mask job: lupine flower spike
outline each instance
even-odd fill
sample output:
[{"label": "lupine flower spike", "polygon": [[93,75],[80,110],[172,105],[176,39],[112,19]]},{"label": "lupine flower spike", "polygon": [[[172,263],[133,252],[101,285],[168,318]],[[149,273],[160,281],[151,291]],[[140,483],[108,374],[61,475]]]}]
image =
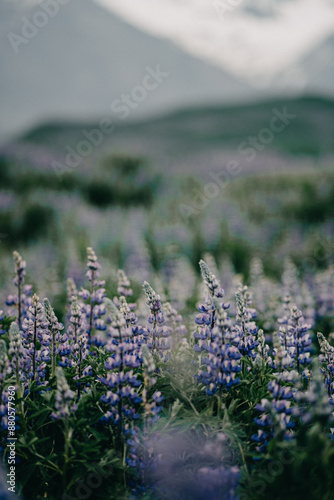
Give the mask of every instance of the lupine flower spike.
[{"label": "lupine flower spike", "polygon": [[320,346],[320,351],[319,360],[321,364],[321,371],[325,378],[325,383],[330,401],[334,406],[334,347],[330,345],[322,333],[318,332],[317,335]]},{"label": "lupine flower spike", "polygon": [[208,289],[211,300],[209,299],[206,306],[202,306],[203,312],[211,315],[210,324],[211,330],[214,326],[215,320],[215,310],[213,305],[212,298],[215,297],[218,299],[224,297],[224,291],[221,286],[219,281],[216,277],[212,272],[207,264],[202,260],[200,260],[199,264],[203,281]]},{"label": "lupine flower spike", "polygon": [[57,388],[56,401],[55,406],[55,410],[52,414],[52,417],[57,420],[66,419],[75,411],[77,407],[74,401],[75,394],[70,388],[66,380],[63,369],[60,367],[56,367]]},{"label": "lupine flower spike", "polygon": [[[26,348],[30,358],[28,359],[29,365],[30,363],[28,376],[34,381],[35,379],[40,385],[45,377],[46,369],[46,364],[50,359],[50,351],[49,347],[51,342],[50,336],[47,329],[47,323],[44,317],[43,306],[39,301],[39,297],[34,293],[32,300],[32,304],[29,308],[27,318],[24,319],[22,327],[23,331],[24,345]],[[38,345],[41,345],[41,349],[38,351]]]},{"label": "lupine flower spike", "polygon": [[[84,300],[89,302],[87,305],[83,307],[87,318],[87,332],[91,343],[93,328],[100,330],[105,330],[106,328],[101,317],[105,314],[105,309],[103,303],[103,299],[105,296],[105,280],[99,280],[100,272],[99,273],[100,265],[98,262],[97,257],[94,251],[91,247],[87,247],[87,267],[88,269],[86,275],[91,284],[90,291],[83,289],[79,292],[79,296]],[[98,341],[98,338],[93,340]]]},{"label": "lupine flower spike", "polygon": [[[7,306],[15,306],[16,310],[16,320],[18,324],[20,330],[21,330],[24,318],[26,318],[27,313],[28,309],[31,304],[32,285],[24,285],[24,283],[26,272],[26,263],[18,252],[14,250],[13,254],[15,267],[15,277],[13,282],[17,289],[17,295],[8,295],[6,302]],[[15,315],[15,312],[10,309],[9,312],[10,315]]]},{"label": "lupine flower spike", "polygon": [[51,376],[54,377],[55,375],[56,364],[57,350],[57,345],[60,339],[60,332],[64,327],[58,320],[50,303],[46,297],[44,300],[44,311],[46,320],[48,323],[48,328],[51,335],[51,357],[52,363]]},{"label": "lupine flower spike", "polygon": [[169,340],[170,334],[170,330],[164,323],[165,321],[163,313],[160,295],[157,294],[146,280],[143,284],[143,288],[146,296],[146,302],[150,309],[150,314],[148,320],[149,325],[145,331],[144,335],[147,337],[147,344],[153,353],[158,353],[164,360],[168,360],[168,356],[164,356],[164,352],[170,349],[171,345]]}]

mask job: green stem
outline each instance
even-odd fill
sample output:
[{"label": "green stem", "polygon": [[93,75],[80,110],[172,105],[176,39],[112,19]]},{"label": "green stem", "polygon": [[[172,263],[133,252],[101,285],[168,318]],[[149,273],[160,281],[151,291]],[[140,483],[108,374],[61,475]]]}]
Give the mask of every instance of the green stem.
[{"label": "green stem", "polygon": [[297,366],[296,364],[298,375],[300,372],[300,368],[299,353],[300,355],[299,348],[299,333],[297,336],[297,343],[296,356],[296,360]]},{"label": "green stem", "polygon": [[52,377],[56,376],[55,375],[56,361],[56,354],[55,337],[55,333],[53,330],[52,335]]},{"label": "green stem", "polygon": [[222,405],[222,397],[220,391],[219,394],[217,398],[218,402],[217,405],[218,403],[217,414],[218,418],[220,418],[220,413]]},{"label": "green stem", "polygon": [[248,470],[246,461],[244,453],[244,451],[241,444],[239,440],[237,441],[241,456],[243,464],[247,473],[248,473]]},{"label": "green stem", "polygon": [[193,410],[196,415],[199,416],[200,414],[195,407],[190,399],[190,398],[187,397],[187,395],[181,392],[182,397],[187,401]]},{"label": "green stem", "polygon": [[64,493],[66,491],[67,481],[67,467],[69,459],[69,430],[68,417],[66,417],[65,420],[65,458],[63,471],[62,478],[63,489]]},{"label": "green stem", "polygon": [[19,273],[17,278],[18,280],[18,324],[20,331],[21,329],[21,285],[19,275]]},{"label": "green stem", "polygon": [[18,388],[17,394],[20,401],[19,405],[20,411],[22,417],[22,421],[24,429],[26,430],[26,423],[25,419],[23,403],[22,398],[21,388],[19,376],[19,368],[17,363],[16,368],[16,384]]},{"label": "green stem", "polygon": [[78,370],[78,390],[77,395],[78,399],[80,398],[81,388],[80,377],[81,379],[81,370],[82,358],[82,354],[81,345],[79,348],[79,353]]},{"label": "green stem", "polygon": [[[122,384],[118,384],[118,392],[119,398],[118,407],[119,419],[118,434],[118,438],[120,446],[121,447],[123,443],[122,434],[123,421],[122,414],[122,407],[123,403],[121,395],[122,388]],[[123,352],[121,348],[119,351],[121,361],[119,369],[119,373],[120,375],[123,371]],[[122,328],[118,327],[119,335],[119,344],[123,343],[122,342],[122,334],[121,329]]]},{"label": "green stem", "polygon": [[90,304],[91,306],[90,314],[89,327],[89,338],[91,338],[93,326],[93,301],[92,297],[94,293],[94,287],[95,273],[96,272],[92,271],[92,275],[91,290]]},{"label": "green stem", "polygon": [[153,332],[153,352],[157,351],[156,350],[156,338],[155,331],[157,323],[157,317],[156,313],[154,313],[154,317]]},{"label": "green stem", "polygon": [[37,319],[37,310],[35,305],[34,312],[34,325],[33,344],[33,374],[32,381],[35,380],[36,362],[36,351],[37,333],[37,323],[36,325]]}]

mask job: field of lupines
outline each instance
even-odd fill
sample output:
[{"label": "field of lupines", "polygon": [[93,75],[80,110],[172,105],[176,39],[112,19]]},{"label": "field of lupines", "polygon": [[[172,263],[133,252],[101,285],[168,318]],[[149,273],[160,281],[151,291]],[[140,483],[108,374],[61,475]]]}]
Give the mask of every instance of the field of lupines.
[{"label": "field of lupines", "polygon": [[[7,310],[0,311],[1,338],[0,371],[1,452],[4,475],[12,471],[1,484],[1,498],[16,498],[12,491],[26,499],[116,499],[136,497],[158,499],[333,499],[334,421],[334,349],[332,345],[334,314],[334,267],[316,271],[310,269],[301,279],[292,261],[286,260],[281,280],[276,282],[265,276],[259,258],[251,261],[248,285],[209,255],[199,262],[202,283],[197,285],[196,278],[186,276],[177,265],[168,284],[143,282],[142,293],[132,292],[131,278],[120,269],[112,293],[106,285],[93,248],[88,248],[86,283],[81,289],[69,276],[66,283],[67,304],[65,324],[60,323],[48,298],[38,297],[39,289],[26,282],[26,263],[18,252],[14,252],[12,293],[6,299]],[[184,291],[190,288],[194,299],[190,303]],[[225,294],[221,277],[227,280]]]}]

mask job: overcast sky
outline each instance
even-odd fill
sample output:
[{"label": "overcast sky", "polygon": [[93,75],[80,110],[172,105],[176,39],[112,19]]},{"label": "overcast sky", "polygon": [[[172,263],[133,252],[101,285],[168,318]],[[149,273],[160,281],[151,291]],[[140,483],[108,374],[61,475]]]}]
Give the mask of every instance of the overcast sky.
[{"label": "overcast sky", "polygon": [[262,75],[269,78],[290,66],[334,31],[334,0],[158,0],[96,0],[134,25],[154,35],[168,38],[177,43],[185,50],[241,76],[257,79]]}]

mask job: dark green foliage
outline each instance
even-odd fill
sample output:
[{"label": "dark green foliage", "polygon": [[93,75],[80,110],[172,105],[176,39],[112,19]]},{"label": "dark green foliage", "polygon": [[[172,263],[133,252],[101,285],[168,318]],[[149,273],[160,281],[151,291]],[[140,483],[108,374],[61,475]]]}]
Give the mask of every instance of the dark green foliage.
[{"label": "dark green foliage", "polygon": [[11,246],[24,243],[31,243],[46,237],[50,234],[51,229],[55,229],[55,213],[52,207],[43,205],[39,203],[27,203],[22,211],[17,210],[13,211],[0,213],[0,222],[1,232],[7,236],[2,242],[7,246]]},{"label": "dark green foliage", "polygon": [[26,430],[22,432],[18,440],[16,450],[21,459],[21,463],[17,468],[17,478],[21,486],[24,497],[41,499],[46,497],[52,499],[65,499],[81,497],[79,492],[91,492],[91,498],[121,498],[126,494],[122,485],[122,463],[112,448],[109,433],[97,424],[102,412],[98,408],[98,402],[101,392],[94,390],[91,394],[85,395],[81,398],[76,414],[69,419],[70,435],[70,448],[66,488],[62,489],[62,483],[64,463],[64,423],[60,421],[53,421],[50,417],[54,407],[55,395],[53,391],[42,394],[35,392],[25,399],[27,410]]},{"label": "dark green foliage", "polygon": [[53,225],[54,212],[52,208],[41,205],[37,203],[34,203],[27,207],[22,216],[21,226],[18,231],[18,236],[24,241],[33,241],[41,237],[46,235],[48,231],[48,227]]},{"label": "dark green foliage", "polygon": [[156,239],[154,236],[151,224],[148,229],[144,235],[144,239],[147,249],[151,265],[155,272],[159,272],[163,261],[165,256],[165,248],[158,244]]},{"label": "dark green foliage", "polygon": [[334,217],[334,186],[333,181],[321,192],[318,185],[311,184],[311,182],[305,182],[302,187],[301,198],[300,202],[289,206],[286,206],[284,210],[287,217],[293,217],[302,222],[312,224],[322,222],[330,219]]},{"label": "dark green foliage", "polygon": [[9,166],[6,160],[2,158],[0,158],[0,182],[2,186],[6,186],[8,182],[10,176],[9,175]]},{"label": "dark green foliage", "polygon": [[39,189],[50,191],[77,192],[91,204],[102,208],[116,204],[124,206],[135,205],[150,207],[154,200],[159,183],[158,176],[152,174],[148,169],[146,164],[141,158],[118,155],[112,156],[102,160],[101,169],[96,168],[94,175],[82,177],[78,171],[66,172],[59,179],[52,170],[48,172],[42,171],[37,171],[33,168],[29,167],[22,169],[4,158],[0,159],[0,180],[2,187],[13,191],[21,196],[35,192]]},{"label": "dark green foliage", "polygon": [[[101,161],[101,173],[104,178],[94,182],[99,183],[99,188],[101,191],[101,196],[105,201],[109,195],[109,204],[117,204],[125,206],[136,205],[147,207],[151,206],[156,195],[156,191],[158,187],[158,177],[149,171],[146,161],[141,158],[115,154],[108,156]],[[103,192],[102,184],[107,185],[109,190],[109,194]],[[98,187],[95,187],[96,192]],[[96,202],[91,200],[94,204]]]},{"label": "dark green foliage", "polygon": [[86,191],[87,195],[87,199],[90,203],[99,207],[104,207],[114,203],[116,198],[115,191],[111,186],[102,181],[94,180],[87,186]]},{"label": "dark green foliage", "polygon": [[252,476],[246,479],[244,485],[245,490],[240,500],[265,500],[269,498],[276,500],[315,500],[319,499],[326,500],[331,500],[333,496],[334,480],[332,472],[334,464],[334,446],[319,423],[309,428],[304,427],[298,432],[296,443],[277,443],[272,449],[271,458],[262,462],[259,466],[255,467]]}]

